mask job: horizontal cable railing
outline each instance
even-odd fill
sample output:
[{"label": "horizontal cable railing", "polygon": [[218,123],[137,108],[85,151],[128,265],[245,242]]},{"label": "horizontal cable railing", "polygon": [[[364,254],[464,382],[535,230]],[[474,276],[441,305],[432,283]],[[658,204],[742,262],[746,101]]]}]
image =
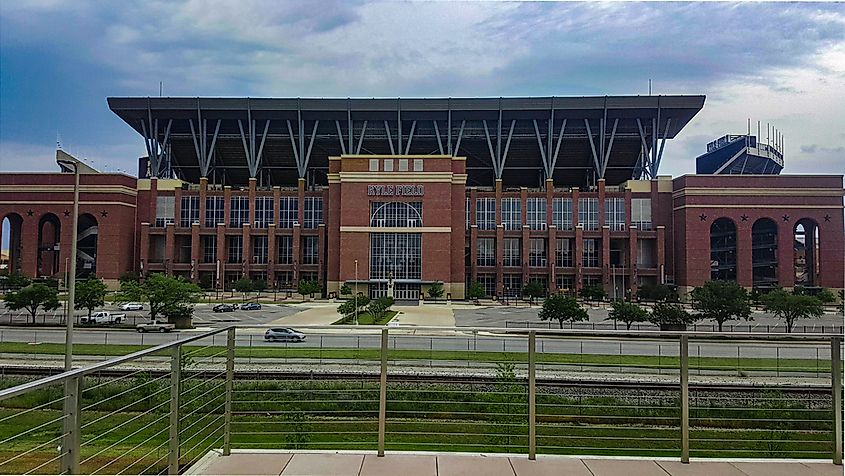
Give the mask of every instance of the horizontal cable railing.
[{"label": "horizontal cable railing", "polygon": [[301,327],[304,338],[275,343],[264,338],[265,326],[234,326],[155,345],[171,336],[150,337],[150,347],[37,380],[25,375],[3,376],[0,403],[0,473],[162,474],[183,471],[212,451],[287,449],[405,451],[455,451],[542,454],[620,455],[658,457],[701,457],[842,458],[842,335],[690,332],[559,329],[338,326]]}]

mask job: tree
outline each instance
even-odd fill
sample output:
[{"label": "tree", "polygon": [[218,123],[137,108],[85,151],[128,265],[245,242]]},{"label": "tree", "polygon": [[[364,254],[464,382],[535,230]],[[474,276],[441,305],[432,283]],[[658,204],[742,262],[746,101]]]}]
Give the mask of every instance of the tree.
[{"label": "tree", "polygon": [[597,284],[581,287],[580,294],[581,298],[589,301],[591,300],[600,301],[605,299],[606,293],[602,285]]},{"label": "tree", "polygon": [[763,298],[764,309],[779,318],[784,320],[786,324],[788,333],[790,333],[797,319],[818,318],[822,316],[824,309],[823,304],[817,297],[800,294],[791,293],[778,289],[768,293]]},{"label": "tree", "polygon": [[210,274],[203,274],[200,276],[199,283],[199,287],[204,290],[210,290],[213,288],[212,277]]},{"label": "tree", "polygon": [[258,294],[259,294],[267,288],[267,284],[265,280],[260,278],[252,281],[252,291],[254,291]]},{"label": "tree", "polygon": [[749,296],[746,290],[733,281],[708,281],[703,286],[694,288],[690,295],[693,308],[700,313],[703,318],[712,320],[718,323],[718,328],[721,333],[725,321],[733,319],[751,320],[751,309]]},{"label": "tree", "polygon": [[646,322],[648,320],[649,316],[648,312],[637,304],[623,301],[614,301],[608,319],[625,323],[627,330],[630,330],[632,323]]},{"label": "tree", "polygon": [[837,298],[834,293],[827,288],[821,288],[815,295],[816,298],[820,300],[824,304],[831,304],[835,303]]},{"label": "tree", "polygon": [[655,302],[666,301],[673,301],[677,300],[677,294],[670,288],[663,284],[644,284],[637,289],[637,297],[642,300],[657,301]]},{"label": "tree", "polygon": [[6,287],[13,289],[20,289],[29,286],[33,281],[28,277],[19,272],[14,272],[9,274],[6,280]]},{"label": "tree", "polygon": [[563,322],[567,321],[571,322],[584,321],[588,319],[588,314],[586,310],[582,308],[575,298],[561,294],[556,294],[546,298],[543,303],[543,306],[539,313],[539,318],[544,321],[548,321],[557,320],[561,329],[563,328]]},{"label": "tree", "polygon": [[436,281],[430,285],[427,292],[430,297],[436,300],[444,295],[444,290],[443,285],[440,281]]},{"label": "tree", "polygon": [[121,285],[125,282],[140,282],[140,275],[136,272],[132,271],[128,271],[119,276],[119,281]]},{"label": "tree", "polygon": [[7,307],[12,310],[16,310],[25,309],[29,314],[34,325],[35,318],[39,308],[43,307],[46,312],[60,307],[57,290],[41,283],[34,283],[26,286],[17,291],[6,294],[4,298]]},{"label": "tree", "polygon": [[356,310],[360,312],[360,310],[366,307],[370,304],[370,300],[368,296],[361,295],[354,299],[350,299],[339,305],[337,309],[338,313],[345,317],[352,316],[356,311]]},{"label": "tree", "polygon": [[653,308],[650,316],[648,320],[654,324],[659,326],[663,329],[684,328],[688,325],[693,323],[699,318],[691,314],[678,304],[668,303],[656,303]]},{"label": "tree", "polygon": [[387,296],[383,296],[379,298],[371,301],[370,301],[367,307],[367,311],[370,313],[373,318],[374,322],[379,320],[383,318],[390,309],[390,308],[394,303],[394,298]]},{"label": "tree", "polygon": [[316,281],[300,280],[298,284],[297,292],[303,296],[310,295],[320,292],[320,287],[318,282]]},{"label": "tree", "polygon": [[246,277],[241,277],[234,285],[234,289],[239,292],[243,294],[245,300],[246,294],[250,292],[254,289],[253,286],[253,281]]},{"label": "tree", "polygon": [[541,283],[537,281],[529,281],[523,288],[522,292],[524,296],[530,297],[531,302],[533,302],[534,298],[537,298],[545,296],[545,290]]},{"label": "tree", "polygon": [[87,315],[90,319],[93,310],[104,305],[107,287],[103,281],[98,278],[92,276],[85,280],[77,282],[75,290],[75,301],[74,305],[75,309],[87,309]]},{"label": "tree", "polygon": [[184,316],[187,309],[193,310],[191,304],[198,301],[202,291],[198,286],[179,277],[169,277],[159,273],[155,273],[147,276],[143,283],[128,281],[121,283],[119,299],[123,301],[137,301],[149,303],[151,319],[155,320],[159,314],[166,316],[169,320],[173,319],[179,328],[191,324],[183,319],[176,319],[175,316]]},{"label": "tree", "polygon": [[352,294],[352,290],[350,286],[346,283],[345,283],[341,286],[339,291],[341,295],[346,296],[350,295]]},{"label": "tree", "polygon": [[483,286],[479,282],[475,281],[469,284],[466,295],[467,299],[479,299],[485,296],[486,292]]}]

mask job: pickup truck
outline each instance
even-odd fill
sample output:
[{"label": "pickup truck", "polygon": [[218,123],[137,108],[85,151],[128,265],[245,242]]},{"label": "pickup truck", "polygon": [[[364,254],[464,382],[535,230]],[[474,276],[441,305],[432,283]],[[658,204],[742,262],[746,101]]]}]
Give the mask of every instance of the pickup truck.
[{"label": "pickup truck", "polygon": [[150,331],[151,332],[159,332],[163,333],[172,331],[175,327],[175,324],[169,323],[162,321],[151,321],[151,322],[139,324],[136,327],[137,332],[142,333]]},{"label": "pickup truck", "polygon": [[120,324],[125,318],[127,314],[113,314],[108,311],[101,311],[93,313],[90,317],[85,316],[80,319],[81,324]]}]

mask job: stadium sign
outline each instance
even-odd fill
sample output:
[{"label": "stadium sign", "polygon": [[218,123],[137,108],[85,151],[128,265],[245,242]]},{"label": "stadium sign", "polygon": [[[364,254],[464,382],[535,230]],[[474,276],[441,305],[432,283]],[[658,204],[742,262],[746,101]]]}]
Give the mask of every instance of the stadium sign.
[{"label": "stadium sign", "polygon": [[420,197],[424,196],[424,186],[420,184],[384,184],[367,185],[367,196],[397,196]]}]

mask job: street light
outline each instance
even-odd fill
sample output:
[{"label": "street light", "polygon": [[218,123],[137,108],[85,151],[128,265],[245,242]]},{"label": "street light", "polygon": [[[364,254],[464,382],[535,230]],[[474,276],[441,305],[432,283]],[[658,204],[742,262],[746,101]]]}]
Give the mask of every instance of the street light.
[{"label": "street light", "polygon": [[66,327],[66,337],[65,360],[64,370],[67,371],[72,370],[73,324],[75,301],[75,288],[77,260],[77,240],[78,230],[79,196],[80,172],[78,163],[74,161],[64,160],[57,160],[58,163],[67,167],[73,167],[74,173],[74,193],[72,222],[71,245],[70,268],[69,273]]},{"label": "street light", "polygon": [[358,260],[356,259],[354,260],[355,268],[355,291],[354,304],[355,308],[354,313],[354,317],[353,321],[356,326],[358,322],[358,309],[357,305],[358,289],[357,284],[358,286]]}]

